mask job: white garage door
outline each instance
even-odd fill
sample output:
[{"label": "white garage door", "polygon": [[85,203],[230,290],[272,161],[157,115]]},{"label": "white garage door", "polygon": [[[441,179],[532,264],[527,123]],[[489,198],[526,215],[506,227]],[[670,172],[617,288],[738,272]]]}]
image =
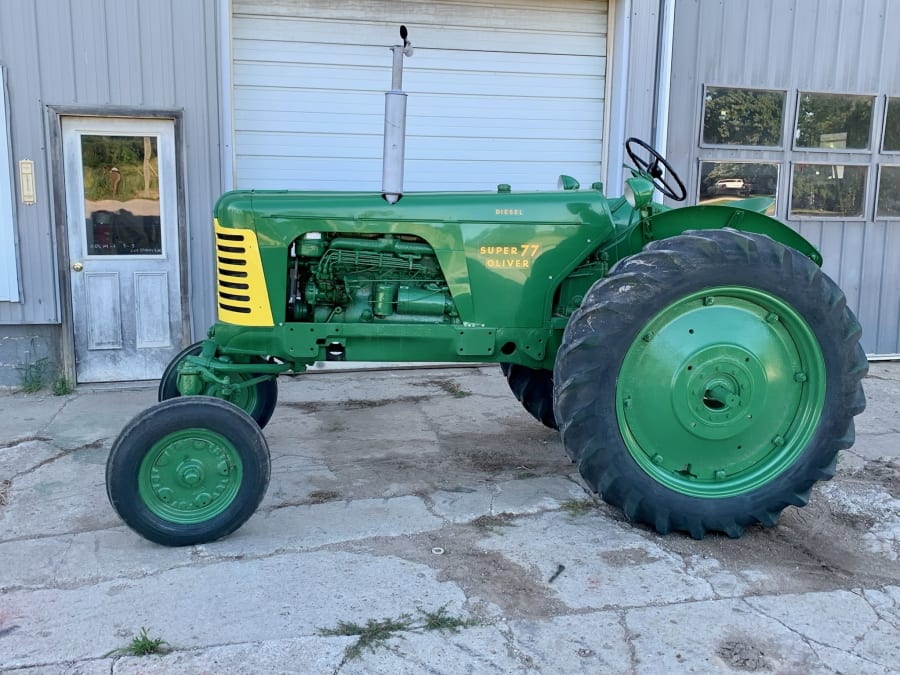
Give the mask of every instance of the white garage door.
[{"label": "white garage door", "polygon": [[399,43],[399,25],[405,24],[416,53],[404,63],[403,89],[409,94],[405,175],[405,190],[494,189],[498,183],[511,183],[514,189],[555,189],[558,174],[568,173],[587,185],[600,178],[606,60],[607,0],[506,0],[502,2],[451,2],[360,0],[345,3],[332,0],[235,0],[233,4],[233,69],[236,187],[261,189],[380,190],[384,95],[391,82],[391,45]]}]

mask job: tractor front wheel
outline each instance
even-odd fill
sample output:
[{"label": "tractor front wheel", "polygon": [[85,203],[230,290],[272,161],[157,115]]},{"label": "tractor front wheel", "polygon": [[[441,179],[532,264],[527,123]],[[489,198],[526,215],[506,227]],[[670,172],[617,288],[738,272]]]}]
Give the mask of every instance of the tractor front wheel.
[{"label": "tractor front wheel", "polygon": [[[275,409],[277,401],[277,379],[273,377],[248,387],[237,389],[226,396],[217,383],[208,383],[201,394],[229,401],[249,414],[257,423],[260,428],[264,428],[269,421]],[[193,344],[183,350],[172,359],[161,377],[158,389],[158,401],[164,401],[182,396],[177,387],[178,367],[186,357],[200,355],[204,343],[200,341]],[[238,374],[231,377],[243,381],[256,376]]]},{"label": "tractor front wheel", "polygon": [[126,524],[148,540],[168,546],[184,546],[214,541],[235,531],[254,513],[266,492],[270,475],[270,461],[268,447],[260,428],[252,418],[233,404],[211,397],[191,396],[165,401],[140,413],[124,428],[114,443],[107,462],[106,483],[110,503]]},{"label": "tractor front wheel", "polygon": [[644,251],[621,261],[606,278],[596,282],[568,323],[555,365],[555,410],[565,448],[590,486],[634,521],[651,526],[661,533],[680,529],[699,539],[708,531],[721,531],[736,538],[750,524],[773,525],[786,505],[805,505],[814,482],[832,478],[838,450],[850,447],[854,440],[853,417],[866,407],[861,382],[868,365],[859,342],[861,331],[840,290],[809,258],[764,236],[729,230],[695,231],[649,244]]}]

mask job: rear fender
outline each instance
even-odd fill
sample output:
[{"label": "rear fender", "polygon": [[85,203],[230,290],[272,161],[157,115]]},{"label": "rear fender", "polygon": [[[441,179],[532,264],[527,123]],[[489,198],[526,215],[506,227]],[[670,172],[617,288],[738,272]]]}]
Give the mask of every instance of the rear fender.
[{"label": "rear fender", "polygon": [[643,239],[638,248],[653,240],[659,240],[678,235],[687,230],[703,230],[727,228],[766,235],[777,241],[798,251],[805,255],[818,265],[822,265],[822,256],[814,246],[794,230],[777,220],[765,215],[758,210],[764,203],[768,206],[771,200],[761,200],[757,198],[734,202],[730,206],[710,205],[703,205],[672,209],[655,214],[641,225],[635,228],[632,236],[637,235]]}]

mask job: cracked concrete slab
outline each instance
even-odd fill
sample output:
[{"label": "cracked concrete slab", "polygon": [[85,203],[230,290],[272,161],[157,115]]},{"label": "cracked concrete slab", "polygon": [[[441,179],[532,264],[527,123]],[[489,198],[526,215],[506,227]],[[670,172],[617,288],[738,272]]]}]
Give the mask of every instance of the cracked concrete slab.
[{"label": "cracked concrete slab", "polygon": [[[871,611],[843,591],[820,594],[751,597],[746,599],[726,599],[640,608],[626,612],[626,622],[638,659],[636,673],[683,672],[820,672],[889,673],[897,660],[885,661],[883,653],[874,654],[851,644],[853,640],[835,633],[849,627],[851,636],[871,625]],[[888,641],[888,651],[897,652],[896,635]],[[854,613],[860,610],[864,613],[858,620]],[[823,633],[832,636],[822,642]]]},{"label": "cracked concrete slab", "polygon": [[[430,612],[444,606],[457,613],[465,602],[465,596],[454,584],[437,581],[431,569],[398,558],[329,551],[277,556],[253,560],[204,561],[188,567],[180,566],[136,578],[124,577],[74,588],[13,590],[4,594],[4,615],[16,628],[4,642],[4,666],[22,666],[45,660],[50,639],[53,651],[74,660],[96,659],[121,646],[135,626],[156,626],[173,649],[196,649],[203,646],[313,636],[349,617],[358,622],[397,615],[398,608],[411,613],[420,608]],[[92,626],[91,640],[72,622],[76,616],[80,623]]]},{"label": "cracked concrete slab", "polygon": [[[649,537],[628,527],[623,527],[599,514],[570,515],[564,512],[551,512],[517,520],[515,525],[485,539],[482,546],[518,563],[546,582],[555,596],[573,610],[622,608],[658,602],[670,602],[710,598],[715,594],[709,583],[688,571],[680,558],[665,550]],[[553,582],[548,581],[558,572],[560,566],[564,567]]]},{"label": "cracked concrete slab", "polygon": [[[842,454],[834,481],[817,485],[807,508],[787,508],[775,528],[753,527],[738,541],[711,534],[699,542],[681,535],[658,536],[587,492],[554,433],[531,418],[516,401],[496,367],[322,373],[279,380],[279,406],[265,431],[272,458],[272,482],[261,507],[241,529],[219,542],[173,550],[150,543],[123,525],[106,501],[104,460],[125,421],[155,402],[155,389],[79,390],[65,397],[0,393],[4,429],[0,434],[0,671],[26,673],[448,673],[600,673],[721,672],[890,673],[900,661],[900,569],[897,519],[900,481],[900,363],[873,364],[865,384],[870,406],[857,420],[857,444]],[[351,658],[360,635],[324,635],[323,630],[405,617],[415,617],[414,626],[395,631]],[[143,629],[167,642],[165,654],[134,658],[118,651]],[[422,628],[422,612],[440,612],[465,624],[452,631]]]}]

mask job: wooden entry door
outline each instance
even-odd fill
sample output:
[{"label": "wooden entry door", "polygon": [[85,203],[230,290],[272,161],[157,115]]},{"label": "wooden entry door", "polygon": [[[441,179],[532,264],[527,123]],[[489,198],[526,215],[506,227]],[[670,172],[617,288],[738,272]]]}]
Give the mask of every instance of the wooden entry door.
[{"label": "wooden entry door", "polygon": [[181,349],[184,331],[182,309],[174,121],[165,119],[114,118],[65,116],[61,118],[66,190],[71,299],[77,382],[110,382],[159,379],[168,361]]}]

